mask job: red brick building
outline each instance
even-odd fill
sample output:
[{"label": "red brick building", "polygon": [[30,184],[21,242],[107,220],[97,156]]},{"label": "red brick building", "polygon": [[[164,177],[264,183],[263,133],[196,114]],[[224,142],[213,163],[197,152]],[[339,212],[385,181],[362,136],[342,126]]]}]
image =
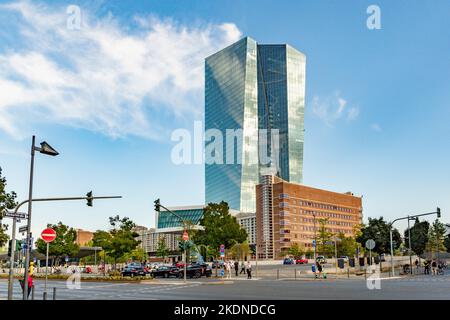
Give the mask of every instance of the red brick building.
[{"label": "red brick building", "polygon": [[256,198],[257,204],[256,213],[258,257],[264,259],[278,259],[284,257],[288,249],[296,243],[307,248],[313,248],[314,233],[319,231],[319,219],[327,219],[326,228],[334,234],[343,233],[347,236],[353,236],[354,227],[362,223],[362,197],[357,197],[350,193],[338,193],[287,182],[277,177],[271,176],[263,176],[261,184],[256,186]]}]

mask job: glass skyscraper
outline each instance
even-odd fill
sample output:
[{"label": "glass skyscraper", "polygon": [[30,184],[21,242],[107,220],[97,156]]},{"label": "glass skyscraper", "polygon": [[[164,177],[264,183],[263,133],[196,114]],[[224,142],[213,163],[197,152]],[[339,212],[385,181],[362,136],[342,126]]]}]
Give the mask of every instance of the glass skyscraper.
[{"label": "glass skyscraper", "polygon": [[[205,64],[205,161],[205,203],[227,201],[230,208],[244,212],[255,212],[256,208],[255,185],[258,184],[264,167],[274,167],[273,163],[260,165],[258,161],[258,129],[279,130],[279,156],[276,160],[277,164],[275,174],[287,181],[301,183],[302,179],[304,128],[305,64],[305,56],[301,53],[288,45],[258,45],[254,39],[247,37],[206,58]],[[272,155],[273,149],[269,136],[268,154]]]}]

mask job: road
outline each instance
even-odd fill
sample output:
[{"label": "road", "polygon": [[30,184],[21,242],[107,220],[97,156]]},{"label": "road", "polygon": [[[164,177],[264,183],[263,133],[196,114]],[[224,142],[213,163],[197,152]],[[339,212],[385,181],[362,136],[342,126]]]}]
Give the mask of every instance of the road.
[{"label": "road", "polygon": [[[57,288],[57,300],[92,300],[105,299],[136,300],[134,299],[165,300],[229,299],[279,299],[283,300],[294,299],[414,299],[422,300],[427,299],[433,300],[450,299],[450,274],[442,276],[415,276],[411,278],[405,278],[381,280],[381,289],[368,290],[365,279],[335,279],[331,278],[324,280],[303,279],[291,280],[273,280],[269,279],[247,280],[243,277],[229,281],[220,281],[213,279],[199,279],[189,280],[185,285],[182,281],[175,279],[164,279],[140,283],[83,282],[80,289],[67,289],[65,281],[49,281],[49,299],[51,299],[53,286]],[[0,280],[0,299],[4,300],[7,296],[7,280]],[[36,299],[42,299],[43,281],[35,281],[36,289],[35,295]],[[20,299],[20,288],[16,280],[14,299]]]}]

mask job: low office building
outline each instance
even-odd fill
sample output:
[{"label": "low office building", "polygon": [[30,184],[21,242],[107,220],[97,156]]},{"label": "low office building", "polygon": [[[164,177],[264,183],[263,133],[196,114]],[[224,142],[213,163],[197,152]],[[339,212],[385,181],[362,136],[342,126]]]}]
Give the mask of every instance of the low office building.
[{"label": "low office building", "polygon": [[257,206],[256,215],[257,245],[258,257],[262,259],[277,259],[282,258],[287,254],[287,250],[295,244],[313,250],[313,241],[319,229],[319,219],[326,220],[325,228],[335,234],[342,233],[347,236],[353,236],[354,227],[362,223],[362,197],[356,197],[351,192],[339,193],[287,182],[275,176],[263,176],[260,184],[256,186],[256,192]]}]

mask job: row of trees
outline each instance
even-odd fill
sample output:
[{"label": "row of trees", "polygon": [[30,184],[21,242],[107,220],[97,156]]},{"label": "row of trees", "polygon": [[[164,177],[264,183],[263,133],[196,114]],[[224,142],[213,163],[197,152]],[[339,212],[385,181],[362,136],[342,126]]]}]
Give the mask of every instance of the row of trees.
[{"label": "row of trees", "polygon": [[[359,248],[360,252],[364,253],[365,249],[365,242],[369,239],[373,239],[376,245],[373,251],[378,254],[385,253],[390,253],[390,224],[381,217],[379,218],[368,218],[368,224],[355,227],[353,237],[346,237],[343,233],[333,234],[326,227],[327,219],[318,219],[319,227],[317,233],[317,250],[318,254],[327,255],[334,255],[334,241],[337,240],[337,248],[338,256],[354,256]],[[413,252],[418,255],[422,255],[427,252],[433,253],[439,250],[441,252],[450,252],[450,235],[445,236],[445,225],[436,219],[431,225],[426,221],[419,221],[417,218],[414,225],[404,231],[404,243],[400,232],[395,228],[393,228],[393,246],[396,254],[407,253],[405,248],[409,248],[409,233],[411,236],[411,248]],[[312,256],[311,248],[307,252],[304,247],[299,247],[296,243],[288,250],[288,254],[299,256],[305,255]]]},{"label": "row of trees", "polygon": [[3,224],[3,220],[4,214],[6,210],[10,210],[16,207],[17,203],[16,204],[16,199],[17,195],[14,191],[10,192],[6,192],[6,188],[7,184],[6,178],[2,174],[2,169],[0,166],[0,247],[2,247],[8,242],[9,236],[5,233],[8,229],[8,225]]}]

